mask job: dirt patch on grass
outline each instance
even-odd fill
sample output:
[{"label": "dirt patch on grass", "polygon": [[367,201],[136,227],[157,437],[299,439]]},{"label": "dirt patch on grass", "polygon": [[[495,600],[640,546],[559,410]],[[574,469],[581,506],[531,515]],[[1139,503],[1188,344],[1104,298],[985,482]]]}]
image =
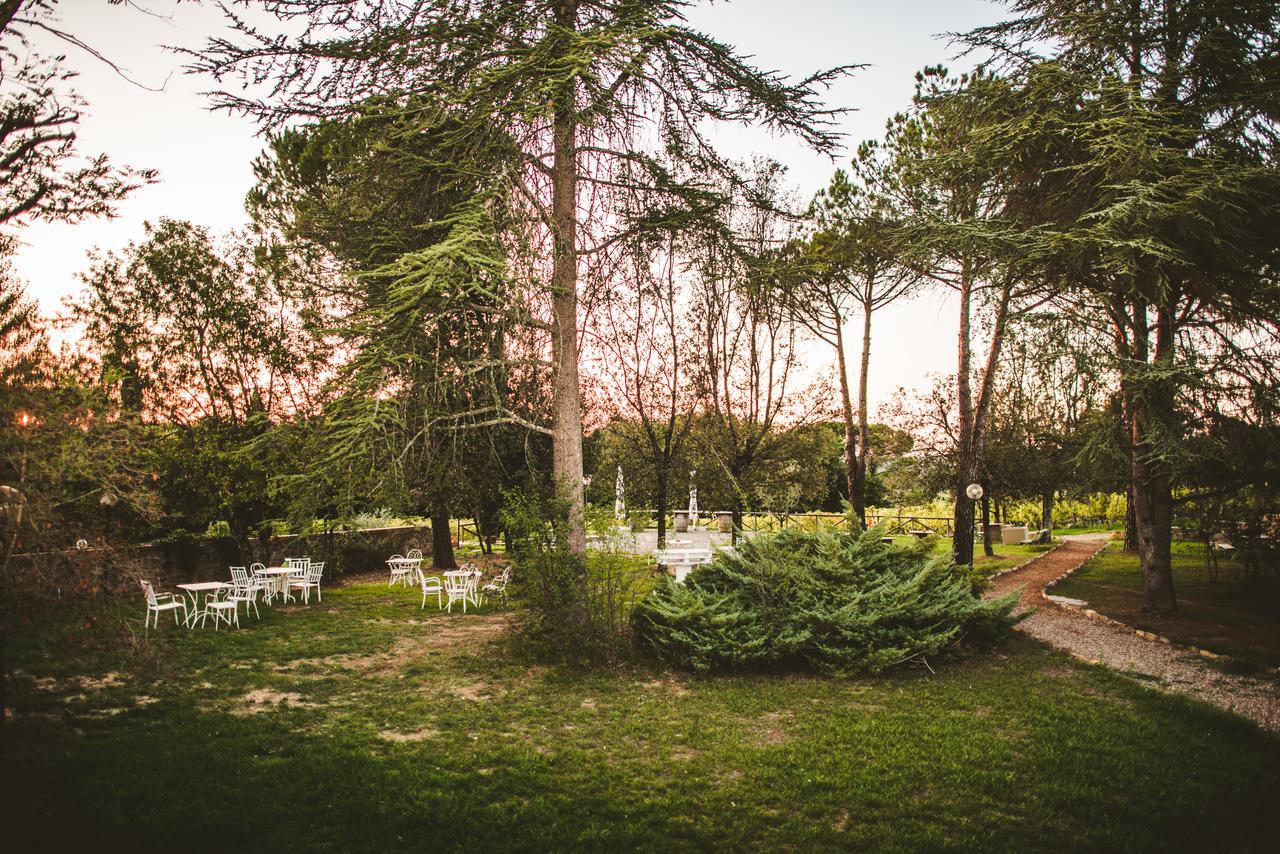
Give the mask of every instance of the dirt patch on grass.
[{"label": "dirt patch on grass", "polygon": [[[486,616],[422,621],[414,619],[411,624],[429,626],[424,631],[397,636],[389,651],[364,654],[344,653],[321,657],[300,658],[274,666],[275,671],[290,672],[305,668],[321,670],[333,670],[367,676],[387,676],[398,672],[407,666],[431,656],[473,652],[488,644],[503,628],[502,617]],[[396,622],[388,619],[369,622]]]},{"label": "dirt patch on grass", "polygon": [[112,671],[100,676],[73,676],[61,681],[52,677],[40,677],[32,680],[33,686],[38,691],[54,693],[70,690],[77,692],[76,698],[84,699],[87,694],[95,693],[124,684],[120,673]]},{"label": "dirt patch on grass", "polygon": [[250,715],[269,711],[281,705],[302,708],[316,708],[319,704],[307,701],[301,694],[294,692],[284,692],[266,688],[251,690],[240,697],[238,705],[233,709],[233,713],[243,715]]},{"label": "dirt patch on grass", "polygon": [[275,665],[273,669],[279,672],[290,672],[305,668],[314,668],[322,670],[332,670],[366,672],[380,669],[383,663],[390,657],[386,654],[371,654],[367,655],[349,654],[337,654],[332,656],[295,659],[287,663]]},{"label": "dirt patch on grass", "polygon": [[690,689],[676,679],[668,677],[641,683],[641,687],[653,691],[665,691],[676,697],[684,696],[692,692]]},{"label": "dirt patch on grass", "polygon": [[388,730],[384,730],[379,733],[380,738],[395,743],[414,743],[432,739],[440,735],[440,731],[432,728],[425,728],[410,732],[403,732]]},{"label": "dirt patch on grass", "polygon": [[[472,702],[483,702],[501,697],[506,692],[498,687],[479,682],[464,684],[451,684],[445,687],[445,691],[456,698]],[[430,689],[433,693],[435,689]]]},{"label": "dirt patch on grass", "polygon": [[751,722],[749,740],[757,746],[771,746],[784,743],[792,739],[788,727],[794,720],[794,715],[790,712],[768,712]]}]

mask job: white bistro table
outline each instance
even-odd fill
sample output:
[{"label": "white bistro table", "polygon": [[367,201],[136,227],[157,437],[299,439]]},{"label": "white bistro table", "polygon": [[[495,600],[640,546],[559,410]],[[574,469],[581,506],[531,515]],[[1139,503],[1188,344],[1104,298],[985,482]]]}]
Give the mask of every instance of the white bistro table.
[{"label": "white bistro table", "polygon": [[[447,583],[450,579],[456,584],[464,584],[464,592],[461,598],[464,603],[464,614],[465,612],[465,603],[469,601],[473,605],[478,608],[480,607],[478,598],[479,584],[483,574],[480,570],[458,569],[442,572],[446,579],[446,590],[448,592],[451,585]],[[454,594],[450,593],[450,606],[455,600]]]},{"label": "white bistro table", "polygon": [[389,586],[397,582],[402,582],[407,586],[412,585],[415,575],[414,571],[420,567],[423,560],[422,558],[391,558],[386,561],[390,568],[391,575]]},{"label": "white bistro table", "polygon": [[226,582],[195,582],[175,585],[184,591],[190,600],[191,606],[188,610],[188,628],[193,628],[201,612],[199,605],[199,594],[219,590],[230,585]]},{"label": "white bistro table", "polygon": [[286,602],[292,601],[289,592],[289,576],[297,572],[296,568],[284,567],[268,567],[268,568],[256,571],[257,575],[266,577],[272,586],[268,590],[267,601],[269,605],[273,595],[281,595]]}]

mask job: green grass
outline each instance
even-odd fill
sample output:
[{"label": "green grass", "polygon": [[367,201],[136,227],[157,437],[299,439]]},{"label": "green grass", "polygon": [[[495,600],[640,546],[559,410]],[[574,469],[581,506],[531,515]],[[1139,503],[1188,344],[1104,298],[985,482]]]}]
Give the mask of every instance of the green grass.
[{"label": "green grass", "polygon": [[1260,666],[1280,666],[1280,586],[1246,583],[1242,570],[1233,559],[1219,559],[1219,580],[1211,583],[1205,570],[1204,546],[1189,542],[1173,543],[1174,583],[1180,610],[1174,617],[1159,617],[1142,611],[1141,581],[1137,555],[1124,553],[1119,542],[1111,545],[1051,592],[1088,601],[1097,611],[1132,626],[1164,634],[1172,640],[1201,647]]},{"label": "green grass", "polygon": [[[1052,549],[1054,545],[1040,545],[1036,544],[1022,545],[1013,544],[1009,545],[998,543],[993,544],[994,555],[989,557],[983,554],[982,543],[975,543],[974,564],[974,575],[979,578],[989,578],[996,573],[1018,566]],[[940,554],[951,550],[951,538],[942,536],[931,537],[934,552]],[[893,538],[899,542],[913,541],[914,537],[907,535]]]},{"label": "green grass", "polygon": [[238,632],[186,631],[163,625],[145,645],[135,641],[139,609],[134,602],[40,613],[11,623],[8,742],[2,769],[10,790],[4,836],[10,850],[139,849],[705,849],[1214,850],[1273,849],[1280,782],[1280,740],[1235,717],[1068,659],[1026,639],[880,679],[836,680],[789,673],[700,678],[647,669],[587,673],[530,665],[505,652],[494,616],[420,612],[414,592],[367,585],[326,592],[324,605],[267,613]]},{"label": "green grass", "polygon": [[1054,528],[1053,532],[1054,536],[1060,536],[1084,534],[1089,533],[1114,533],[1124,529],[1106,525],[1087,525],[1085,526],[1073,526]]}]

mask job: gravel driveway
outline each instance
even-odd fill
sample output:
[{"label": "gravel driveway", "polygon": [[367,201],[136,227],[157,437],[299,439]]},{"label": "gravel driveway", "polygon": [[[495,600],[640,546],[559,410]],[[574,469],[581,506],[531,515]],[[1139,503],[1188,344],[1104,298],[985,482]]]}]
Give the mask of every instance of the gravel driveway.
[{"label": "gravel driveway", "polygon": [[1063,650],[1080,659],[1103,664],[1119,672],[1145,676],[1143,684],[1195,697],[1247,718],[1272,731],[1280,732],[1280,681],[1225,673],[1206,659],[1183,648],[1142,639],[1130,631],[1090,619],[1081,612],[1045,605],[1039,595],[1046,585],[1083,564],[1107,543],[1110,535],[1084,535],[1064,538],[1063,546],[997,578],[987,596],[997,596],[1023,586],[1019,609],[1035,611],[1017,627],[1032,637]]}]

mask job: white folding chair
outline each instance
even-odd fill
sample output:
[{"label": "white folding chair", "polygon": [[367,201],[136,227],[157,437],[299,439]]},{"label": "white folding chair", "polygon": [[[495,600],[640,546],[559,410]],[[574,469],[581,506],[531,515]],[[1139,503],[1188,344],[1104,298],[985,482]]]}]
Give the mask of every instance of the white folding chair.
[{"label": "white folding chair", "polygon": [[276,579],[264,574],[267,568],[263,563],[255,562],[248,567],[251,574],[253,586],[262,594],[264,603],[271,605],[273,598],[278,592]]},{"label": "white folding chair", "polygon": [[208,616],[214,616],[216,632],[221,621],[226,621],[229,626],[233,624],[239,629],[238,610],[238,602],[233,599],[234,586],[228,585],[213,592],[206,598],[201,617],[201,625],[203,629],[205,621]]},{"label": "white folding chair", "polygon": [[425,609],[425,605],[428,595],[436,595],[438,609],[443,608],[443,603],[442,596],[446,590],[437,576],[427,576],[420,567],[415,570],[422,593],[422,602],[420,610]]},{"label": "white folding chair", "polygon": [[252,605],[256,615],[260,620],[260,613],[258,609],[257,598],[258,594],[261,589],[250,576],[246,568],[232,566],[231,570],[233,589],[229,599],[238,605],[245,602],[246,616],[250,605]]},{"label": "white folding chair", "polygon": [[492,594],[499,597],[504,608],[506,604],[506,590],[510,577],[510,567],[508,566],[488,583],[484,584],[480,591],[479,599],[482,605],[485,596]]},{"label": "white folding chair", "polygon": [[412,568],[410,564],[406,563],[406,557],[396,554],[391,556],[387,561],[390,571],[389,587],[398,582],[407,583],[409,579]]},{"label": "white folding chair", "polygon": [[304,603],[309,603],[309,594],[311,589],[316,590],[319,602],[323,600],[320,590],[320,584],[324,568],[324,562],[309,563],[304,579],[290,581],[290,588],[301,591]]},{"label": "white folding chair", "polygon": [[187,618],[187,605],[184,599],[171,593],[156,593],[151,583],[146,580],[140,580],[146,600],[147,610],[144,620],[144,626],[152,625],[152,617],[154,613],[154,624],[158,629],[158,620],[160,611],[173,611],[176,626],[178,622],[178,610],[182,610],[184,623]]}]

